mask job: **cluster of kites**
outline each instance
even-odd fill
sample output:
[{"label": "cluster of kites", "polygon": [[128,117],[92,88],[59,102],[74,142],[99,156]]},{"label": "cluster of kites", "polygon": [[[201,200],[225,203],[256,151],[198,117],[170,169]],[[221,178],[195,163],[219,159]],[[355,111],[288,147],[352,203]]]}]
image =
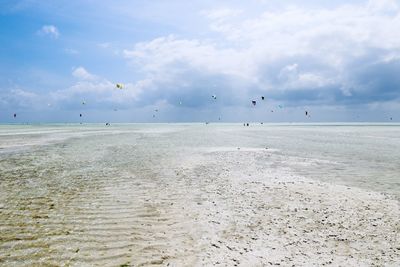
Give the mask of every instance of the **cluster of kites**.
[{"label": "cluster of kites", "polygon": [[[121,83],[116,83],[115,88],[116,88],[121,90],[125,88],[125,85]],[[81,104],[84,105],[86,105],[86,101],[84,100],[82,100]],[[83,117],[82,112],[81,114],[80,112],[79,117]],[[106,124],[107,126],[111,124],[107,122]],[[117,109],[115,108],[112,110],[117,111]]]},{"label": "cluster of kites", "polygon": [[[256,100],[252,100],[251,102],[253,106],[256,106],[257,105],[257,101]],[[279,110],[280,109],[283,109],[283,105],[279,104],[281,105],[278,105]],[[265,99],[265,97],[263,96],[261,96],[261,100],[264,101]],[[308,111],[306,111],[306,116],[308,115]],[[271,110],[272,114],[274,111],[275,110]]]},{"label": "cluster of kites", "polygon": [[[121,83],[116,83],[115,86],[116,89],[123,90],[125,87],[125,85]],[[305,110],[305,116],[307,117],[311,117],[310,112],[307,110]],[[258,105],[257,104],[257,100],[251,100],[251,104],[254,106]],[[156,116],[156,112],[157,113],[160,111],[157,109],[154,110],[153,118],[157,117]],[[211,95],[211,96],[213,100],[217,100],[217,96],[215,94]],[[86,105],[86,101],[84,100],[82,100],[81,104],[84,105]],[[261,96],[261,101],[265,101],[265,96]],[[279,105],[277,106],[279,109],[283,109],[283,105]],[[13,117],[16,118],[17,116],[16,112],[15,114],[14,112]],[[81,113],[80,112],[79,117],[83,117],[83,114]],[[179,105],[182,105],[182,101],[179,101]],[[393,119],[391,116],[390,118],[391,122]],[[113,110],[116,111],[118,110],[114,108]],[[221,120],[221,117],[219,117],[218,120]],[[108,123],[106,123],[106,125],[111,125]],[[48,104],[48,106],[51,106],[51,104]],[[274,110],[271,110],[271,112],[274,112]]]}]

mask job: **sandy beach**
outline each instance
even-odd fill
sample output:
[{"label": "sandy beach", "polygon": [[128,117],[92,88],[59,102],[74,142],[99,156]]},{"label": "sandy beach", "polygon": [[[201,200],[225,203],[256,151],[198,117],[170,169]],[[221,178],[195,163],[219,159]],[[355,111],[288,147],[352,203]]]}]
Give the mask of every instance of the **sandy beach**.
[{"label": "sandy beach", "polygon": [[[397,194],[374,186],[355,186],[364,183],[347,181],[344,174],[350,177],[353,170],[332,157],[317,157],[309,153],[286,153],[287,148],[278,144],[282,129],[264,126],[249,130],[237,125],[232,126],[178,125],[174,126],[128,126],[107,130],[91,130],[93,134],[71,135],[48,144],[39,144],[37,136],[32,137],[36,144],[21,151],[21,140],[16,141],[19,150],[2,152],[0,159],[0,266],[267,266],[271,265],[294,266],[400,266],[400,206]],[[391,153],[377,136],[383,132],[394,138],[399,128],[390,131],[377,129],[367,130],[356,128],[354,135],[358,140],[369,137],[382,143],[380,147]],[[332,167],[338,177],[343,173],[343,179],[328,181],[322,177],[316,180],[315,175],[329,177],[335,173],[328,166]],[[381,168],[382,178],[394,175]],[[336,135],[335,128],[320,136]],[[13,145],[3,140],[0,146],[9,148]],[[393,152],[399,144],[399,139],[394,140]],[[302,128],[291,128],[290,131],[306,131]],[[313,170],[312,174],[306,175],[308,168]],[[395,184],[389,187],[396,192]],[[316,139],[309,141],[310,147]]]}]

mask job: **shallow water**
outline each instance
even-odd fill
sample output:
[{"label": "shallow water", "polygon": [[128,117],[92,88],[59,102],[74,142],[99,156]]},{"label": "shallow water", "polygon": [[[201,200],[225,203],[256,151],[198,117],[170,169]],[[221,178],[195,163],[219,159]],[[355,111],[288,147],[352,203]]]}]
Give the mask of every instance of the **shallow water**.
[{"label": "shallow water", "polygon": [[[234,147],[269,148],[277,151],[274,164],[275,168],[286,167],[304,176],[325,181],[361,187],[394,195],[400,198],[400,125],[345,125],[253,125],[244,128],[241,124],[213,124],[209,125],[195,124],[120,124],[109,127],[100,124],[84,125],[0,125],[0,144],[1,176],[17,179],[9,172],[19,166],[26,166],[26,158],[35,159],[35,167],[39,168],[31,171],[40,171],[50,164],[55,170],[70,162],[64,160],[53,162],[53,158],[62,152],[63,156],[74,156],[85,151],[82,161],[89,160],[100,152],[105,154],[105,149],[117,149],[118,144],[144,149],[143,155],[134,155],[144,157],[153,152],[159,153],[161,158],[185,150],[213,147]],[[128,160],[128,164],[136,162],[130,157],[133,151],[120,151],[112,156],[116,162]],[[104,166],[100,164],[91,166],[95,170],[101,171]],[[74,149],[68,151],[73,145]]]},{"label": "shallow water", "polygon": [[[182,161],[213,150],[270,150],[273,156],[261,168],[285,169],[305,177],[378,191],[400,199],[400,125],[252,125],[248,127],[238,124],[123,124],[107,126],[94,124],[90,125],[1,125],[0,131],[0,264],[28,266],[33,264],[110,265],[124,264],[134,257],[138,263],[151,264],[145,260],[156,254],[178,255],[190,261],[191,249],[178,250],[181,246],[189,248],[194,244],[193,237],[184,234],[187,228],[182,220],[184,203],[179,203],[174,199],[184,199],[189,187],[194,190],[204,181],[189,179],[177,174],[187,171],[187,176],[193,177],[206,166],[199,166],[191,171],[184,168]],[[201,192],[190,198],[201,200]]]}]

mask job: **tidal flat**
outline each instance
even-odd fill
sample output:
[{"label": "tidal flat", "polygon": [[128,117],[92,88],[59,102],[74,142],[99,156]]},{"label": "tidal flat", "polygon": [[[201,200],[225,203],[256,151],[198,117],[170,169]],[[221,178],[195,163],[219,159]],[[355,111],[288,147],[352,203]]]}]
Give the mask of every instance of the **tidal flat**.
[{"label": "tidal flat", "polygon": [[400,266],[400,125],[372,125],[362,124],[318,125],[252,124],[248,127],[238,124],[116,124],[108,127],[98,124],[76,125],[0,125],[0,266],[265,266],[272,265],[295,266]]}]

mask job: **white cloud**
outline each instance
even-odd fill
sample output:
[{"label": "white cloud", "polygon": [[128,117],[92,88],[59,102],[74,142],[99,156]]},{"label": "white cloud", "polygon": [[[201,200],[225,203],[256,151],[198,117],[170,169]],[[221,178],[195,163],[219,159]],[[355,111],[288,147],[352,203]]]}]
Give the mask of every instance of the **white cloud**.
[{"label": "white cloud", "polygon": [[56,39],[58,38],[60,34],[59,31],[56,26],[52,25],[44,25],[38,32],[39,34],[44,35],[48,35]]},{"label": "white cloud", "polygon": [[399,3],[395,0],[370,0],[367,5],[368,9],[372,12],[397,12],[399,8]]},{"label": "white cloud", "polygon": [[110,47],[112,45],[110,43],[106,42],[102,43],[100,43],[97,45],[101,48],[104,48],[105,49]]},{"label": "white cloud", "polygon": [[334,83],[332,80],[319,73],[305,72],[300,70],[298,63],[293,63],[295,64],[288,65],[281,69],[279,73],[278,78],[282,84],[281,88],[292,89],[319,89]]},{"label": "white cloud", "polygon": [[29,108],[35,108],[40,102],[41,104],[41,96],[37,94],[18,87],[14,87],[16,88],[11,88],[2,92],[0,92],[0,107],[9,107],[10,109]]},{"label": "white cloud", "polygon": [[116,89],[115,84],[107,80],[103,79],[96,81],[79,81],[73,85],[65,89],[59,90],[50,94],[54,102],[62,102],[75,103],[76,105],[80,104],[83,98],[87,103],[87,105],[94,106],[100,106],[104,104],[114,104],[112,103],[127,104],[138,100],[141,90],[142,90],[144,81],[141,81],[135,84],[126,84],[123,90]]},{"label": "white cloud", "polygon": [[126,49],[123,54],[147,75],[157,81],[167,81],[179,86],[189,81],[191,72],[197,72],[210,77],[223,76],[233,81],[239,79],[243,84],[242,88],[250,88],[255,85],[260,89],[276,90],[297,89],[330,89],[334,86],[346,96],[352,95],[353,86],[360,86],[352,81],[353,63],[365,59],[374,62],[392,59],[395,52],[400,50],[400,35],[395,34],[400,27],[400,11],[395,1],[386,0],[382,1],[375,0],[367,3],[342,5],[334,8],[306,8],[293,6],[277,10],[260,12],[259,16],[248,16],[248,12],[229,8],[211,10],[201,12],[209,20],[210,29],[220,35],[213,39],[191,39],[179,38],[173,35],[157,38],[148,42],[137,43],[133,49]]},{"label": "white cloud", "polygon": [[[400,26],[399,0],[347,1],[308,1],[250,0],[245,2],[237,1],[196,1],[184,3],[180,1],[145,3],[138,9],[133,8],[134,2],[117,5],[106,2],[97,5],[83,4],[75,18],[78,22],[81,15],[88,19],[100,16],[107,21],[100,38],[95,31],[84,40],[77,40],[69,36],[69,45],[74,44],[84,50],[92,43],[96,49],[84,56],[92,57],[100,53],[104,61],[113,60],[109,65],[119,69],[108,73],[118,76],[119,80],[115,81],[91,73],[90,65],[80,66],[72,70],[72,76],[65,79],[54,77],[54,82],[47,78],[39,82],[35,77],[21,84],[36,84],[30,89],[38,94],[21,89],[0,98],[0,102],[22,103],[28,107],[38,102],[51,103],[64,107],[80,104],[83,98],[88,102],[87,107],[115,103],[145,105],[160,103],[176,105],[182,97],[184,103],[203,101],[205,107],[214,93],[218,95],[218,105],[230,105],[234,111],[242,103],[260,94],[267,96],[269,101],[289,106],[316,103],[320,105],[342,101],[356,106],[357,97],[363,101],[384,101],[399,98],[398,90],[385,94],[385,90],[373,90],[380,84],[388,87],[399,84],[398,80],[390,79],[398,73],[400,54],[400,35],[396,34]],[[44,25],[37,33],[48,38],[60,38],[60,32],[55,25]],[[134,66],[132,74],[127,74],[124,63],[117,61],[124,55],[126,60]],[[45,5],[54,14],[64,14],[65,10],[51,4]],[[114,82],[125,82],[125,90],[117,90]],[[70,54],[79,53],[71,47],[61,51]],[[139,41],[132,47],[120,47],[133,40]],[[117,43],[106,41],[115,39],[115,32],[120,33]],[[298,100],[308,95],[313,96],[302,103]],[[324,97],[330,100],[321,104],[317,101]],[[374,77],[370,83],[365,83],[366,77]],[[73,76],[73,85],[61,86],[68,83]],[[382,68],[379,75],[376,71],[381,65],[388,68]],[[376,69],[367,67],[372,64],[376,64]],[[228,97],[236,98],[227,104]],[[40,93],[51,89],[53,93]],[[145,24],[146,31],[139,30]],[[145,41],[150,36],[157,36]],[[104,52],[111,53],[112,58]]]},{"label": "white cloud", "polygon": [[96,80],[98,78],[97,76],[90,73],[83,67],[80,67],[82,66],[76,68],[72,71],[72,75],[76,78],[80,79],[81,80]]},{"label": "white cloud", "polygon": [[79,79],[75,84],[67,88],[55,91],[50,94],[52,101],[56,103],[64,102],[71,103],[80,104],[84,98],[88,105],[95,106],[115,103],[124,104],[131,103],[138,100],[141,92],[146,88],[151,88],[151,80],[141,80],[133,84],[131,83],[124,84],[124,90],[117,89],[115,83],[96,75],[92,74],[82,67],[78,67],[73,70],[72,75]]},{"label": "white cloud", "polygon": [[68,54],[74,55],[79,54],[79,51],[75,50],[76,49],[67,48],[63,50]]},{"label": "white cloud", "polygon": [[194,40],[179,39],[172,35],[158,38],[146,43],[138,43],[133,50],[124,50],[125,57],[132,60],[146,72],[158,78],[173,78],[173,76],[181,74],[188,69],[192,69],[201,71],[205,73],[214,74],[223,74],[246,78],[250,78],[251,69],[250,62],[246,59],[246,55],[238,51],[231,48],[219,48],[215,43],[193,39]]}]

